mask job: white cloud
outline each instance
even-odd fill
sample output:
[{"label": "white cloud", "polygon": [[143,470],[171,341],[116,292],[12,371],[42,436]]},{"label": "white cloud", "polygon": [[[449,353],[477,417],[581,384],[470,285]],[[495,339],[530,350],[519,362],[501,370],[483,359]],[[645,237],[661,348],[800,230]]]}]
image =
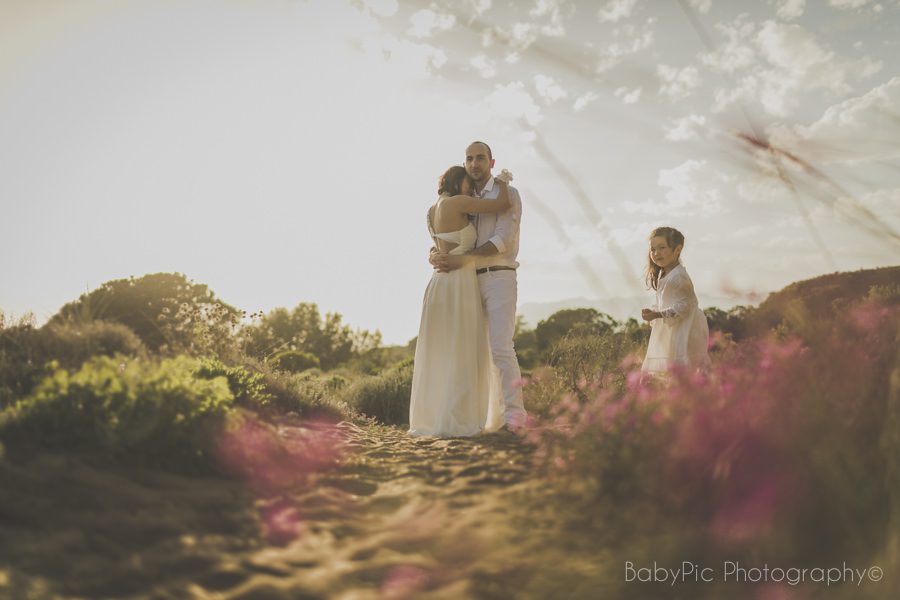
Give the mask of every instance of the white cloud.
[{"label": "white cloud", "polygon": [[792,20],[802,16],[805,10],[806,0],[776,0],[777,9],[776,13],[779,18],[786,20]]},{"label": "white cloud", "polygon": [[418,38],[431,37],[435,30],[446,30],[451,29],[454,25],[456,20],[455,16],[447,14],[440,14],[428,9],[423,9],[414,13],[410,18],[411,26],[407,33]]},{"label": "white cloud", "polygon": [[669,97],[674,100],[682,99],[688,96],[699,86],[700,82],[699,73],[697,68],[692,66],[685,67],[681,69],[663,64],[657,65],[657,75],[661,81],[660,89],[660,93]]},{"label": "white cloud", "polygon": [[398,11],[398,4],[397,0],[363,0],[363,5],[372,12],[380,16],[387,17],[393,16]]},{"label": "white cloud", "polygon": [[767,21],[758,27],[741,16],[731,24],[720,24],[717,28],[728,40],[719,51],[701,56],[703,62],[717,69],[730,73],[744,71],[737,86],[729,90],[720,89],[715,91],[714,110],[719,111],[738,100],[759,101],[768,114],[785,117],[800,105],[803,94],[824,91],[838,96],[852,92],[851,80],[870,77],[882,68],[882,63],[871,59],[843,60],[835,56],[834,52],[821,46],[813,34],[799,25]]},{"label": "white cloud", "polygon": [[701,60],[704,64],[728,73],[751,66],[756,60],[756,51],[748,41],[750,37],[756,29],[756,24],[747,20],[747,15],[740,15],[731,23],[716,23],[715,29],[726,38],[724,43],[720,43],[715,51],[708,53],[701,54]]},{"label": "white cloud", "polygon": [[653,44],[655,37],[654,25],[656,21],[655,18],[648,18],[640,27],[627,23],[614,28],[612,32],[612,40],[601,50],[595,69],[596,73],[601,74],[615,67],[626,57],[639,52],[649,47]]},{"label": "white cloud", "polygon": [[492,92],[485,100],[493,113],[501,117],[513,119],[525,119],[529,125],[537,125],[542,119],[541,111],[531,95],[526,91],[523,83],[518,81],[503,85],[497,84]]},{"label": "white cloud", "polygon": [[671,169],[660,169],[657,184],[665,190],[665,202],[650,200],[640,203],[626,201],[623,206],[627,212],[634,213],[652,214],[662,219],[678,216],[709,216],[721,212],[723,208],[721,185],[728,182],[728,178],[717,170],[710,168],[707,161],[691,159]]},{"label": "white cloud", "polygon": [[632,24],[625,24],[614,29],[613,34],[613,41],[607,46],[607,51],[612,57],[619,58],[636,53],[650,46],[653,42],[655,34],[652,27],[656,19],[650,18],[645,22],[640,30]]},{"label": "white cloud", "polygon": [[771,115],[786,116],[799,102],[799,93],[815,89],[823,89],[837,93],[846,93],[851,90],[846,81],[846,72],[835,64],[833,52],[824,50],[817,42],[812,34],[798,25],[786,25],[768,21],[763,25],[756,38],[761,54],[774,68],[760,74],[761,80],[760,101]]},{"label": "white cloud", "polygon": [[690,0],[690,5],[699,12],[703,14],[708,13],[710,9],[712,4],[712,0]]},{"label": "white cloud", "polygon": [[701,115],[692,114],[685,117],[675,119],[665,131],[665,139],[672,141],[685,141],[700,138],[697,130],[702,128],[706,123],[706,118]]},{"label": "white cloud", "polygon": [[630,16],[636,4],[636,0],[610,0],[598,13],[598,17],[601,22],[616,22],[622,19]]},{"label": "white cloud", "polygon": [[900,188],[895,188],[891,189],[883,189],[868,193],[860,198],[862,204],[871,210],[876,210],[884,212],[893,212],[894,216],[900,216]]},{"label": "white cloud", "polygon": [[844,10],[851,9],[860,8],[864,6],[870,2],[870,0],[829,0],[829,4],[834,7]]},{"label": "white cloud", "polygon": [[393,36],[386,36],[379,38],[369,37],[363,42],[362,47],[365,53],[372,59],[397,72],[420,78],[426,78],[445,65],[447,61],[447,56],[443,50],[426,43],[417,43],[404,39],[399,39]]},{"label": "white cloud", "polygon": [[576,98],[572,108],[576,111],[580,111],[599,98],[599,96],[594,91],[590,91]]},{"label": "white cloud", "polygon": [[615,90],[614,95],[622,100],[626,104],[634,104],[640,99],[642,92],[642,88],[639,87],[633,90],[629,90],[625,87],[620,87]]},{"label": "white cloud", "polygon": [[885,83],[877,86],[861,96],[851,98],[829,107],[820,119],[809,126],[777,126],[770,129],[769,134],[774,144],[787,149],[816,162],[854,164],[871,161],[884,161],[900,158],[900,145],[896,144],[900,136],[900,126],[896,114],[896,107],[900,105],[900,77],[895,77]]},{"label": "white cloud", "polygon": [[772,65],[793,71],[800,71],[831,60],[834,56],[833,52],[827,51],[820,46],[812,33],[798,25],[781,24],[774,21],[766,21],[756,36],[756,41],[762,56]]},{"label": "white cloud", "polygon": [[518,22],[507,28],[499,26],[486,28],[482,33],[482,46],[487,47],[491,46],[496,42],[508,48],[506,61],[511,63],[518,61],[518,55],[529,48],[539,37],[539,29],[534,23]]},{"label": "white cloud", "polygon": [[494,62],[484,54],[480,54],[470,59],[470,65],[476,69],[478,73],[482,78],[489,79],[496,76],[496,70],[494,66]]},{"label": "white cloud", "polygon": [[750,204],[756,204],[792,206],[791,192],[780,178],[769,157],[757,157],[756,164],[759,170],[749,173],[736,187],[738,195]]},{"label": "white cloud", "polygon": [[541,26],[540,30],[542,34],[550,37],[562,37],[566,32],[563,24],[562,9],[565,4],[565,0],[537,0],[533,9],[529,12],[530,16],[538,18],[549,16],[549,22]]},{"label": "white cloud", "polygon": [[534,76],[534,84],[539,96],[547,105],[552,104],[557,101],[568,97],[568,93],[551,77],[540,74]]},{"label": "white cloud", "polygon": [[475,13],[475,14],[479,16],[491,8],[492,4],[491,0],[468,0],[467,4],[468,4]]}]

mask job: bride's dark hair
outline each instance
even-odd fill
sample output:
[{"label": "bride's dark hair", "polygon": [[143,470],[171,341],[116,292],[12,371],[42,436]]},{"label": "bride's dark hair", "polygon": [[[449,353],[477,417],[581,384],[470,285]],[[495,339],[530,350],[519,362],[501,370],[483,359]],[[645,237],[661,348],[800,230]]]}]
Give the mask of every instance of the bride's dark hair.
[{"label": "bride's dark hair", "polygon": [[464,167],[458,165],[454,165],[447,170],[441,177],[439,181],[438,191],[438,195],[446,193],[452,196],[460,194],[463,180],[469,177]]}]

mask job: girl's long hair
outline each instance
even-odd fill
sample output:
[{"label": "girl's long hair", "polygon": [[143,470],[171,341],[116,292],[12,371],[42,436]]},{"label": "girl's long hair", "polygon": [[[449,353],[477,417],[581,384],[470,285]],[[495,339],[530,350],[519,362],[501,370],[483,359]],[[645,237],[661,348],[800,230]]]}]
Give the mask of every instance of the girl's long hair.
[{"label": "girl's long hair", "polygon": [[[648,238],[650,240],[655,237],[664,237],[668,246],[673,250],[679,246],[684,246],[684,237],[682,233],[676,229],[671,227],[658,227],[652,231]],[[645,280],[649,289],[658,290],[658,285],[659,275],[662,269],[653,262],[650,251],[648,249],[648,262],[646,270]]]}]

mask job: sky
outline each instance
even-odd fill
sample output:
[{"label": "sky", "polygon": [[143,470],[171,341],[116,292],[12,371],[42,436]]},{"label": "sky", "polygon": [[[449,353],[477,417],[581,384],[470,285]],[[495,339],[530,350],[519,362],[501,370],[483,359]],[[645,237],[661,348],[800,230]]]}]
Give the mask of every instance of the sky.
[{"label": "sky", "polygon": [[417,334],[422,297],[430,275],[425,212],[436,198],[437,179],[477,139],[490,143],[498,168],[509,168],[523,200],[518,282],[520,306],[584,299],[623,319],[653,301],[643,282],[648,233],[659,225],[676,226],[687,238],[682,258],[703,307],[753,303],[794,281],[832,272],[899,264],[900,245],[900,0],[704,0],[520,1],[277,0],[230,1],[0,0],[0,309],[8,316],[32,312],[41,324],[64,304],[110,280],[159,272],[180,272],[247,313],[312,302],[356,328],[381,331],[386,344],[404,344]]}]

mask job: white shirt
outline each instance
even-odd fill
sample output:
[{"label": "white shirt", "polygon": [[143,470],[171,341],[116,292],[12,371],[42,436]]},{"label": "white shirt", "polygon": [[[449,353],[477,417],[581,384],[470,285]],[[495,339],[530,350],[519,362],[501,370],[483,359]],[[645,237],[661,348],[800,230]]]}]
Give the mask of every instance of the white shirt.
[{"label": "white shirt", "polygon": [[[490,256],[480,256],[476,258],[476,267],[499,266],[518,267],[517,257],[519,246],[519,236],[522,205],[518,191],[513,187],[509,185],[509,194],[511,206],[508,210],[502,213],[481,213],[476,216],[475,221],[477,232],[476,248],[490,241],[498,250],[498,254]],[[490,177],[479,196],[484,199],[496,199],[499,194],[499,186],[494,186],[494,178]]]}]

